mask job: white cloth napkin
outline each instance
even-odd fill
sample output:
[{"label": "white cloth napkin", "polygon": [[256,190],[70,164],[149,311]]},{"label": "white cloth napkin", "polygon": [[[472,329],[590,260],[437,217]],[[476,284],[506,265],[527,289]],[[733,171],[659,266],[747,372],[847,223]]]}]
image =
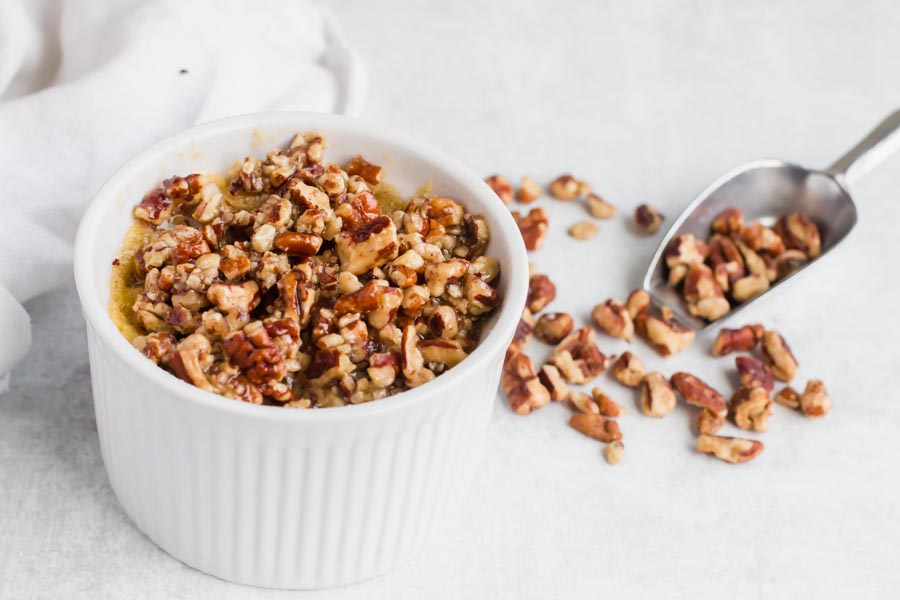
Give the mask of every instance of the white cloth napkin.
[{"label": "white cloth napkin", "polygon": [[70,279],[72,244],[80,213],[98,187],[125,160],[153,142],[190,125],[223,116],[269,109],[296,109],[357,114],[366,91],[361,62],[348,47],[335,19],[322,7],[302,0],[127,0],[123,1],[1,0],[0,5],[0,301],[0,392],[6,387],[9,370],[23,357],[30,344],[30,322],[22,303]]}]

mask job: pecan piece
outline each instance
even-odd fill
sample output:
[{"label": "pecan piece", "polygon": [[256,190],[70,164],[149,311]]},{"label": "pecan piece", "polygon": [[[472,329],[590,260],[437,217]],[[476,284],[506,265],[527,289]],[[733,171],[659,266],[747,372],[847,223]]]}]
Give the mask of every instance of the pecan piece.
[{"label": "pecan piece", "polygon": [[552,365],[543,365],[538,374],[539,380],[548,391],[550,395],[551,400],[559,402],[568,398],[570,393],[568,386],[557,368]]},{"label": "pecan piece", "polygon": [[674,320],[665,310],[661,317],[652,316],[645,313],[639,315],[635,323],[635,329],[661,356],[671,356],[687,348],[693,341],[696,335],[694,331],[681,325]]},{"label": "pecan piece", "polygon": [[741,278],[734,282],[731,287],[731,295],[734,300],[738,302],[742,302],[750,299],[768,290],[770,286],[770,282],[768,278],[759,274],[752,274]]},{"label": "pecan piece", "polygon": [[790,382],[794,377],[799,366],[797,361],[783,337],[775,331],[767,331],[762,338],[761,351],[764,363],[768,366],[775,378],[781,381]]},{"label": "pecan piece", "polygon": [[787,248],[800,251],[810,258],[817,258],[821,253],[821,239],[818,227],[807,217],[799,212],[782,217],[775,223],[774,230],[784,241]]},{"label": "pecan piece", "polygon": [[757,221],[744,228],[741,232],[741,240],[751,249],[756,252],[765,252],[773,256],[776,256],[785,250],[785,244],[783,239],[773,230],[763,225]]},{"label": "pecan piece", "polygon": [[518,353],[524,350],[530,340],[533,331],[535,327],[535,322],[531,312],[525,308],[519,321],[511,343],[507,350],[507,355]]},{"label": "pecan piece", "polygon": [[383,178],[383,168],[369,162],[360,155],[356,155],[349,160],[346,171],[349,176],[359,176],[368,183],[374,185],[380,184]]},{"label": "pecan piece", "polygon": [[762,362],[755,358],[746,356],[740,356],[735,359],[736,366],[740,377],[741,385],[745,387],[761,387],[771,393],[774,388],[774,379],[771,370]]},{"label": "pecan piece", "polygon": [[746,267],[743,256],[734,241],[728,237],[721,235],[714,235],[710,240],[708,262],[714,273],[717,281],[724,291],[730,289],[732,283],[746,275]]},{"label": "pecan piece", "polygon": [[613,400],[598,387],[593,387],[591,393],[593,400],[599,410],[599,414],[611,418],[617,418],[623,416],[627,411],[624,407],[620,405]]},{"label": "pecan piece", "polygon": [[657,233],[665,217],[648,204],[641,204],[635,209],[634,218],[634,222],[638,229],[648,234]]},{"label": "pecan piece", "polygon": [[548,218],[546,211],[542,208],[533,208],[524,216],[514,210],[511,214],[514,218],[522,236],[527,250],[531,251],[540,250],[542,247],[547,234]]},{"label": "pecan piece", "polygon": [[495,174],[485,178],[484,181],[494,192],[504,204],[508,204],[513,200],[514,194],[513,186],[511,184],[505,177],[499,174]]},{"label": "pecan piece", "polygon": [[822,417],[828,414],[831,408],[831,402],[824,385],[822,381],[814,379],[808,382],[805,391],[799,396],[800,407],[805,416],[815,418]]},{"label": "pecan piece", "polygon": [[360,275],[382,265],[398,256],[399,244],[396,227],[390,217],[382,215],[374,218],[353,230],[343,231],[335,237],[335,245],[341,266],[341,270],[348,271],[355,275]]},{"label": "pecan piece", "polygon": [[518,201],[524,204],[530,203],[535,201],[544,193],[541,187],[535,180],[528,176],[523,176],[520,183],[517,197]]},{"label": "pecan piece", "polygon": [[731,399],[731,408],[735,424],[742,429],[750,429],[761,433],[767,431],[767,421],[773,410],[772,402],[768,390],[762,387],[747,387],[741,386]]},{"label": "pecan piece", "polygon": [[718,333],[711,348],[711,355],[718,357],[723,356],[737,351],[744,352],[748,352],[754,349],[762,338],[765,331],[764,327],[759,324],[743,325],[738,329],[721,328]]},{"label": "pecan piece", "polygon": [[615,207],[600,196],[593,193],[588,193],[586,200],[587,206],[590,213],[593,217],[600,219],[609,219],[615,216],[617,211]]},{"label": "pecan piece", "polygon": [[683,234],[675,237],[670,243],[665,252],[665,262],[669,270],[669,285],[674,286],[680,283],[687,271],[687,267],[697,264],[702,264],[709,253],[709,247],[702,241],[697,239],[691,234]]},{"label": "pecan piece", "polygon": [[776,394],[774,399],[777,403],[792,409],[799,409],[801,406],[800,399],[800,395],[792,386],[786,386]]},{"label": "pecan piece", "polygon": [[632,320],[636,320],[639,314],[649,312],[650,301],[650,297],[648,293],[641,289],[634,289],[629,295],[626,302],[627,309]]},{"label": "pecan piece", "polygon": [[644,364],[639,358],[627,350],[616,360],[612,367],[612,372],[617,381],[629,387],[639,387],[646,373],[646,369]]},{"label": "pecan piece", "polygon": [[584,414],[596,415],[600,414],[599,408],[590,396],[582,392],[573,390],[569,392],[568,401],[570,407],[574,410]]},{"label": "pecan piece", "polygon": [[604,456],[607,462],[611,465],[618,464],[622,459],[624,455],[624,445],[621,440],[616,440],[606,444],[604,451]]},{"label": "pecan piece", "polygon": [[152,224],[157,225],[168,218],[172,212],[172,201],[171,197],[164,193],[163,188],[156,188],[145,194],[140,204],[135,207],[133,211],[134,217],[143,220]]},{"label": "pecan piece", "polygon": [[696,447],[699,452],[712,455],[721,460],[734,464],[746,462],[758,456],[764,450],[764,445],[761,441],[738,438],[701,434],[698,438]]},{"label": "pecan piece", "polygon": [[526,355],[520,353],[510,356],[505,363],[501,380],[501,386],[513,411],[521,415],[527,415],[533,411],[541,408],[550,402],[551,398],[548,391],[536,376],[533,364]]},{"label": "pecan piece", "polygon": [[671,383],[688,404],[710,410],[721,415],[727,415],[728,407],[725,398],[717,391],[696,376],[683,372],[677,372],[671,376]]},{"label": "pecan piece", "polygon": [[580,240],[585,240],[591,238],[599,232],[598,226],[594,223],[590,221],[581,221],[571,226],[568,230],[568,234],[575,239]]},{"label": "pecan piece", "polygon": [[572,332],[574,326],[574,322],[571,316],[566,313],[545,313],[538,319],[534,329],[534,334],[542,341],[549,344],[557,344]]},{"label": "pecan piece", "polygon": [[273,243],[276,248],[291,256],[313,256],[317,254],[322,245],[323,241],[322,237],[306,233],[302,233],[287,231],[274,236]]},{"label": "pecan piece", "polygon": [[744,228],[742,211],[738,208],[729,208],[724,210],[716,216],[712,222],[711,227],[714,233],[726,236],[733,234],[739,234]]},{"label": "pecan piece", "polygon": [[434,363],[450,367],[454,366],[466,358],[467,354],[462,348],[459,341],[436,338],[434,339],[424,340],[418,341],[418,347],[425,362],[428,363]]},{"label": "pecan piece", "polygon": [[225,339],[223,345],[223,350],[233,364],[243,370],[244,374],[251,383],[258,384],[280,380],[286,374],[286,368],[281,353],[270,337],[261,321],[253,321],[245,326],[243,330],[235,333]]},{"label": "pecan piece", "polygon": [[207,293],[208,299],[220,310],[227,313],[231,312],[248,313],[260,303],[259,285],[255,281],[251,280],[240,283],[215,283],[210,286]]},{"label": "pecan piece", "polygon": [[575,413],[570,419],[569,423],[572,428],[581,433],[596,440],[603,442],[621,441],[622,434],[616,421],[608,419],[598,414]]},{"label": "pecan piece", "polygon": [[777,276],[779,279],[787,277],[802,267],[809,262],[809,257],[803,252],[799,250],[788,249],[776,257],[776,266]]},{"label": "pecan piece", "polygon": [[532,313],[536,313],[546,307],[549,303],[555,299],[556,293],[556,287],[547,275],[539,274],[535,274],[529,280],[529,286],[526,305]]},{"label": "pecan piece", "polygon": [[557,367],[563,376],[568,382],[578,384],[584,383],[599,375],[607,368],[609,360],[597,347],[594,343],[594,331],[587,326],[574,332],[561,341],[547,361]]},{"label": "pecan piece", "polygon": [[651,372],[644,377],[641,383],[641,408],[643,413],[648,416],[655,417],[662,417],[674,410],[677,400],[673,389],[669,382],[661,373],[655,372]]},{"label": "pecan piece", "polygon": [[711,321],[719,319],[730,311],[730,305],[709,267],[701,263],[690,266],[684,280],[683,294],[687,304],[688,312],[693,315]]},{"label": "pecan piece", "polygon": [[700,434],[713,435],[724,425],[725,419],[726,417],[716,412],[705,408],[698,411],[697,422],[697,428]]},{"label": "pecan piece", "polygon": [[562,174],[552,181],[549,185],[549,191],[552,197],[558,200],[573,200],[578,197],[582,187],[579,182],[570,174]]},{"label": "pecan piece", "polygon": [[596,305],[593,309],[591,315],[593,322],[603,331],[610,336],[631,341],[634,333],[634,325],[627,307],[616,300],[609,299],[603,303]]}]

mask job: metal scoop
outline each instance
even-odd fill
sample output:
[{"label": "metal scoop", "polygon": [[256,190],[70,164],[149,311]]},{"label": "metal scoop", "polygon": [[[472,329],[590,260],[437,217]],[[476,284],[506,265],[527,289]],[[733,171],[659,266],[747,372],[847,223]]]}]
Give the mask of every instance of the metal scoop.
[{"label": "metal scoop", "polygon": [[[803,213],[819,227],[821,238],[821,255],[808,263],[804,267],[821,258],[845,238],[857,221],[857,212],[847,187],[900,148],[900,109],[886,118],[866,137],[826,170],[811,170],[778,160],[759,160],[735,168],[716,180],[691,202],[670,228],[651,261],[643,285],[657,306],[668,306],[682,324],[700,330],[716,322],[703,320],[689,314],[679,290],[668,285],[664,255],[672,239],[679,235],[689,233],[702,240],[707,239],[713,218],[729,207],[741,208],[747,223],[758,220],[771,226],[777,218],[796,212]],[[728,318],[745,306],[761,298],[764,293],[740,304],[732,303],[732,310],[718,320]],[[771,284],[771,289],[784,283],[803,268]]]}]

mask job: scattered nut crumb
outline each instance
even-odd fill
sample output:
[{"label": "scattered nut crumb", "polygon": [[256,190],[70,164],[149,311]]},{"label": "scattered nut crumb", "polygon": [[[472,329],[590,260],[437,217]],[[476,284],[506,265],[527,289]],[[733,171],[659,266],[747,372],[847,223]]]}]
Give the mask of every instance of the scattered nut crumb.
[{"label": "scattered nut crumb", "polygon": [[599,232],[598,226],[594,223],[590,221],[580,221],[569,228],[568,233],[572,238],[579,240],[585,240],[591,238]]},{"label": "scattered nut crumb", "polygon": [[624,455],[624,444],[618,439],[607,444],[604,449],[604,456],[607,462],[611,465],[618,464],[622,459]]}]

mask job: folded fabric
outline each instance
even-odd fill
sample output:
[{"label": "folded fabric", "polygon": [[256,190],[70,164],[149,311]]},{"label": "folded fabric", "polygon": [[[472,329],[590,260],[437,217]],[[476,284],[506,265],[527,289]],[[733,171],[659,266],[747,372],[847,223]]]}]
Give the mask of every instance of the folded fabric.
[{"label": "folded fabric", "polygon": [[223,116],[272,109],[296,109],[357,114],[365,93],[365,80],[359,60],[348,47],[335,18],[318,5],[303,1],[126,0],[122,1],[3,0],[0,4],[0,208],[0,323],[4,334],[0,344],[0,375],[6,375],[28,350],[31,326],[21,303],[70,280],[72,244],[79,217],[90,197],[123,161],[153,142],[190,125]]}]

